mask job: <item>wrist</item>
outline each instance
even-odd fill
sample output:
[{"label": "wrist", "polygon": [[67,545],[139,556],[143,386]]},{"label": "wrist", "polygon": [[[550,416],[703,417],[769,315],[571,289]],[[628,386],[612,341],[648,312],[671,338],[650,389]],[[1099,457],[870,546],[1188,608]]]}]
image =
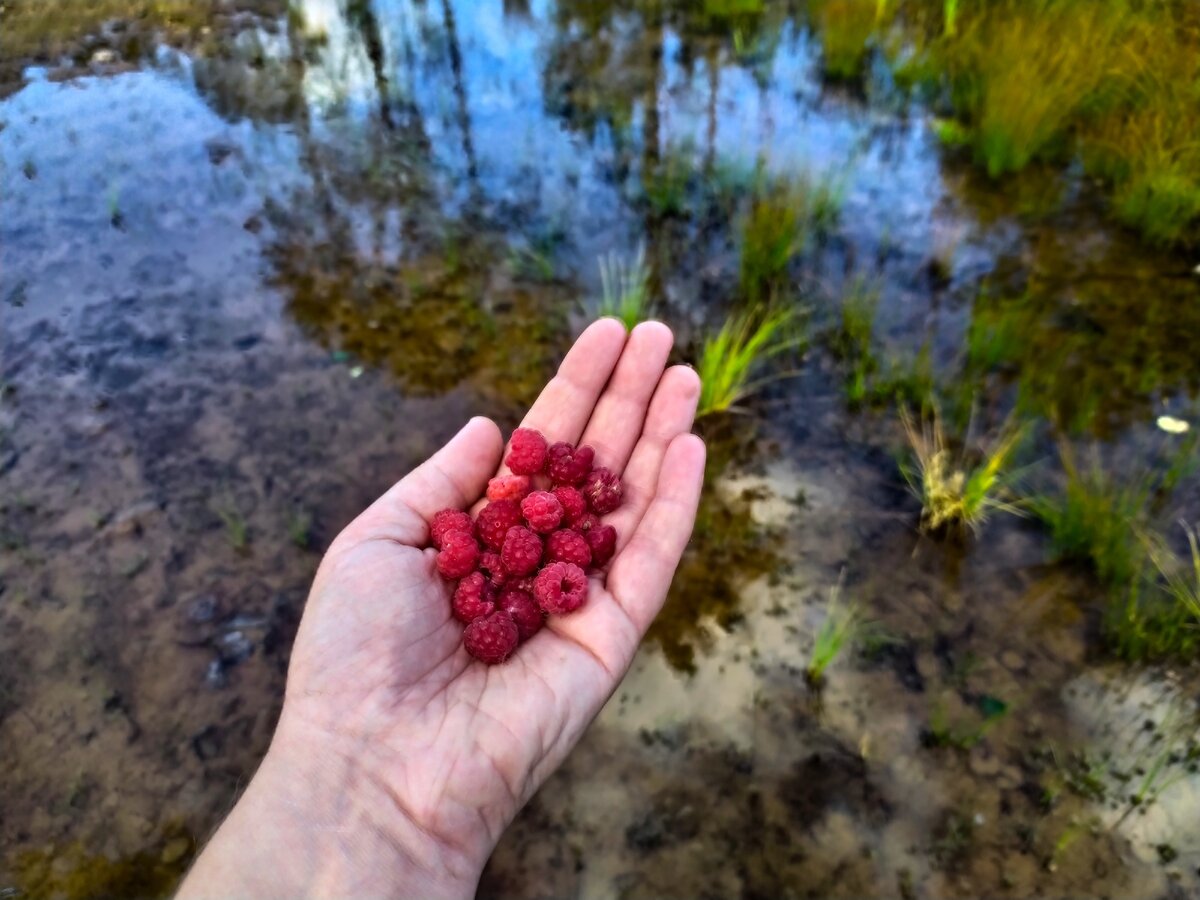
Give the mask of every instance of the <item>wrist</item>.
[{"label": "wrist", "polygon": [[331,746],[327,736],[307,734],[301,725],[281,722],[272,745],[246,791],[197,862],[180,893],[180,897],[248,895],[261,896],[370,896],[473,897],[485,859],[445,844],[415,821],[399,798],[386,787],[387,780],[372,772],[363,752]]}]

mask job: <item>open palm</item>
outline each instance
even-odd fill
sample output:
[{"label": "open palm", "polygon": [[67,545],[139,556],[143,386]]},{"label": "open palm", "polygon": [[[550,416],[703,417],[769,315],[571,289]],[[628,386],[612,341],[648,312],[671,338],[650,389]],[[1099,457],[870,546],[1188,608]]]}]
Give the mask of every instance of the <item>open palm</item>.
[{"label": "open palm", "polygon": [[608,521],[618,529],[619,545],[606,575],[592,576],[587,606],[571,616],[553,618],[505,664],[490,667],[472,659],[461,646],[462,626],[450,616],[450,586],[436,574],[427,525],[438,509],[472,505],[499,469],[504,444],[496,426],[485,418],[472,419],[445,447],[387,492],[339,535],[318,571],[294,648],[280,728],[312,747],[333,747],[356,762],[440,853],[442,866],[480,866],[513,816],[573,747],[626,672],[642,636],[660,608],[692,528],[702,480],[705,447],[690,431],[699,391],[698,377],[688,367],[665,368],[673,337],[664,325],[646,322],[627,335],[618,321],[598,320],[582,334],[523,422],[554,440],[591,444],[598,463],[622,474],[626,499]]}]

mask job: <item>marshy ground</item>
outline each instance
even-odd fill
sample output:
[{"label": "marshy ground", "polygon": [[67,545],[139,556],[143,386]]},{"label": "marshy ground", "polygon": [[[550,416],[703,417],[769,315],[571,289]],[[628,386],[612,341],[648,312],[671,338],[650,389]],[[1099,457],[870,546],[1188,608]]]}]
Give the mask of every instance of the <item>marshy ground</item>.
[{"label": "marshy ground", "polygon": [[1200,888],[1198,707],[1200,584],[1185,526],[1199,525],[1200,246],[1200,21],[1188,4],[1048,0],[978,4],[908,0],[651,3],[284,0],[8,0],[0,14],[0,776],[0,897],[165,896],[257,765],[277,714],[292,636],[321,550],[356,512],[477,412],[514,424],[584,322],[601,312],[666,320],[704,377],[709,487],[680,578],[631,673],[573,756],[520,816],[484,873],[482,896],[1193,896]]}]

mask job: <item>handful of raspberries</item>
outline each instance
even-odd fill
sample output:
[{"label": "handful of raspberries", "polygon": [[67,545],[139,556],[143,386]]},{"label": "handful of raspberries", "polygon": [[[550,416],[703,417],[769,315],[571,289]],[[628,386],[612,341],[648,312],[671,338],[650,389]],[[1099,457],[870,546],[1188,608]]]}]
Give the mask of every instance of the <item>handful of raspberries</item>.
[{"label": "handful of raspberries", "polygon": [[594,466],[594,449],[562,442],[551,444],[535,429],[518,428],[513,434],[506,463],[513,474],[491,478],[487,488],[487,503],[474,520],[463,510],[445,509],[433,515],[430,540],[437,549],[436,567],[444,578],[457,581],[451,604],[453,616],[465,624],[463,643],[470,655],[490,665],[505,662],[517,647],[540,629],[547,614],[569,614],[585,604],[588,590],[587,568],[602,569],[615,553],[617,534],[614,526],[601,524],[599,517],[616,510],[623,494],[620,479],[606,467]]}]

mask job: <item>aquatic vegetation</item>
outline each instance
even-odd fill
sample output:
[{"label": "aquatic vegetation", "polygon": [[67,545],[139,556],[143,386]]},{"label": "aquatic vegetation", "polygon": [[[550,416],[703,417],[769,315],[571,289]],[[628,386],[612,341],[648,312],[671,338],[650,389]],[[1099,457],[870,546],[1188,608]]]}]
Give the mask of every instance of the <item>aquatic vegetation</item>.
[{"label": "aquatic vegetation", "polygon": [[994,510],[1019,513],[1016,504],[999,499],[1007,484],[1006,469],[1025,432],[1021,427],[1007,427],[990,448],[969,453],[965,449],[956,455],[948,445],[938,416],[924,422],[919,430],[906,411],[902,411],[902,422],[914,456],[914,464],[902,466],[902,472],[913,493],[922,502],[921,525],[925,531],[938,532],[950,529],[977,529]]},{"label": "aquatic vegetation", "polygon": [[710,639],[708,621],[728,630],[742,617],[740,590],[752,579],[775,571],[783,565],[781,534],[757,522],[751,513],[754,496],[744,493],[733,497],[717,488],[716,479],[730,465],[730,454],[738,452],[732,445],[744,439],[746,429],[729,430],[721,422],[709,419],[700,424],[710,449],[710,462],[692,537],[671,586],[667,601],[647,632],[647,640],[659,644],[670,666],[686,673],[695,670],[695,655]]},{"label": "aquatic vegetation", "polygon": [[244,516],[234,505],[228,504],[216,508],[215,512],[225,526],[226,536],[231,547],[240,553],[247,552],[249,545],[249,526]]},{"label": "aquatic vegetation", "polygon": [[1066,481],[1061,495],[1038,494],[1029,499],[1026,505],[1030,512],[1048,528],[1052,548],[1058,558],[1087,564],[1103,583],[1111,585],[1131,585],[1138,576],[1146,555],[1146,510],[1151,494],[1151,485],[1145,477],[1122,483],[1103,470],[1095,459],[1086,470],[1078,466],[1070,449],[1064,445],[1061,454]]},{"label": "aquatic vegetation", "polygon": [[[1071,126],[1105,83],[1107,73],[1102,62],[1113,52],[1123,27],[1123,17],[1115,10],[1084,4],[1039,0],[1018,4],[1000,4],[968,20],[944,50],[955,108],[971,128],[973,153],[992,177],[1021,169],[1032,160],[1062,152]],[[1062,40],[1065,33],[1071,33],[1071,40]]]},{"label": "aquatic vegetation", "polygon": [[629,262],[615,252],[600,257],[598,262],[602,287],[602,298],[598,314],[620,319],[628,330],[648,318],[650,305],[649,290],[649,270],[645,263],[645,248],[642,244]]},{"label": "aquatic vegetation", "polygon": [[825,672],[847,645],[853,642],[862,626],[861,615],[856,605],[840,603],[842,582],[840,578],[831,591],[825,618],[815,636],[813,648],[805,672],[806,681],[813,686],[819,686],[824,682]]},{"label": "aquatic vegetation", "polygon": [[11,893],[0,889],[0,896],[78,900],[99,897],[162,897],[170,895],[187,869],[195,852],[195,842],[180,825],[173,824],[162,837],[161,844],[128,856],[112,859],[103,854],[89,854],[80,843],[43,850],[28,850],[15,854],[12,861],[18,889]]},{"label": "aquatic vegetation", "polygon": [[35,0],[8,4],[3,13],[3,26],[0,30],[0,58],[15,58],[43,52],[52,57],[60,54],[66,45],[95,32],[107,21],[121,19],[167,28],[173,32],[189,32],[208,24],[212,5],[206,0],[91,0],[83,4],[75,0]]},{"label": "aquatic vegetation", "polygon": [[1165,560],[1165,554],[1158,554],[1155,558],[1155,562],[1166,583],[1168,593],[1177,605],[1190,611],[1200,625],[1200,542],[1194,529],[1186,523],[1180,523],[1187,537],[1191,557],[1184,565],[1173,565]]},{"label": "aquatic vegetation", "polygon": [[1086,168],[1113,184],[1113,212],[1118,220],[1138,230],[1153,242],[1162,244],[1195,243],[1193,228],[1200,220],[1200,143],[1195,139],[1200,127],[1200,37],[1184,51],[1155,32],[1140,39],[1147,45],[1129,52],[1138,54],[1137,73],[1129,79],[1118,108],[1086,129],[1081,143]]},{"label": "aquatic vegetation", "polygon": [[1188,543],[1189,557],[1180,561],[1162,538],[1152,535],[1146,538],[1147,553],[1153,565],[1152,578],[1142,569],[1128,586],[1123,597],[1115,597],[1106,611],[1104,622],[1104,635],[1110,647],[1121,657],[1136,661],[1173,659],[1187,661],[1195,658],[1200,649],[1200,545],[1195,532],[1188,524],[1183,524]]},{"label": "aquatic vegetation", "polygon": [[856,278],[851,283],[842,298],[840,310],[840,321],[830,340],[830,349],[834,356],[849,366],[846,381],[847,402],[853,407],[860,405],[869,397],[870,390],[869,379],[879,368],[879,362],[873,351],[874,324],[879,302],[879,291],[861,278]]},{"label": "aquatic vegetation", "polygon": [[865,402],[872,406],[880,407],[893,404],[902,408],[914,407],[923,415],[932,415],[938,405],[938,388],[933,368],[932,355],[928,344],[924,344],[916,354],[910,357],[886,359],[880,367],[878,373],[868,379],[866,371],[855,371],[847,387],[848,399],[852,406]]},{"label": "aquatic vegetation", "polygon": [[825,77],[833,81],[855,81],[861,76],[883,5],[879,0],[822,0],[816,11],[817,26],[821,37],[823,72]]},{"label": "aquatic vegetation", "polygon": [[659,216],[676,216],[685,213],[687,204],[687,191],[693,165],[691,148],[685,147],[673,148],[662,157],[655,168],[643,174],[642,185],[645,199],[652,211]]},{"label": "aquatic vegetation", "polygon": [[816,176],[807,175],[789,179],[761,176],[741,224],[741,253],[739,279],[742,296],[750,302],[773,300],[779,292],[791,260],[805,249],[811,239],[829,231],[838,219],[843,201],[843,185],[830,175]]},{"label": "aquatic vegetation", "polygon": [[312,515],[307,509],[297,508],[289,514],[287,526],[290,540],[297,547],[301,549],[309,549],[312,541]]},{"label": "aquatic vegetation", "polygon": [[697,416],[737,410],[739,404],[766,384],[784,376],[778,373],[757,378],[752,377],[765,361],[799,345],[802,337],[797,333],[798,317],[794,310],[773,310],[756,307],[728,319],[717,334],[706,338],[696,367],[702,383]]},{"label": "aquatic vegetation", "polygon": [[966,334],[965,367],[969,373],[982,374],[1012,365],[1020,359],[1024,340],[1020,310],[1015,316],[1010,310],[1020,302],[1006,303],[1002,300],[993,301],[981,296],[972,307],[971,321]]},{"label": "aquatic vegetation", "polygon": [[922,734],[922,742],[928,747],[948,747],[960,750],[969,750],[981,742],[993,728],[1001,722],[1011,711],[1011,706],[1001,699],[986,694],[978,698],[976,711],[978,715],[967,715],[952,721],[943,700],[936,702],[931,711],[928,728]]}]

